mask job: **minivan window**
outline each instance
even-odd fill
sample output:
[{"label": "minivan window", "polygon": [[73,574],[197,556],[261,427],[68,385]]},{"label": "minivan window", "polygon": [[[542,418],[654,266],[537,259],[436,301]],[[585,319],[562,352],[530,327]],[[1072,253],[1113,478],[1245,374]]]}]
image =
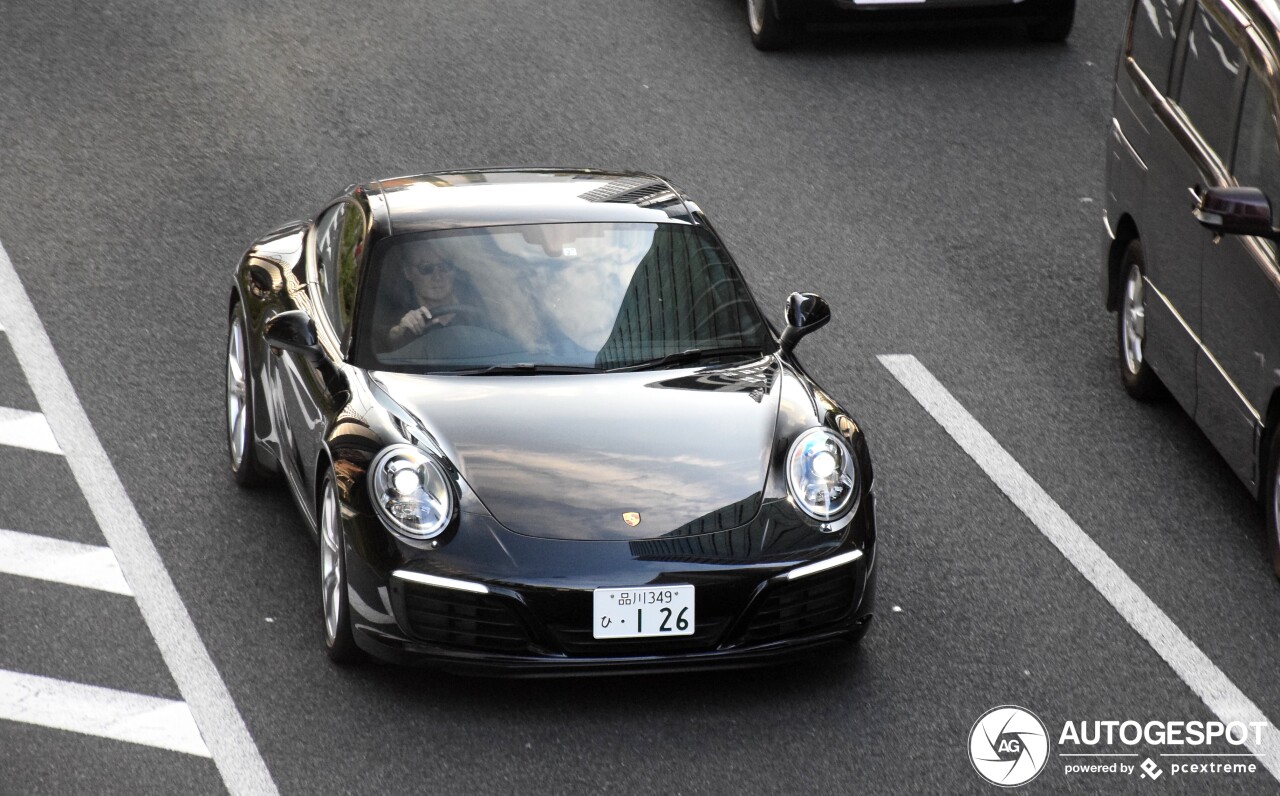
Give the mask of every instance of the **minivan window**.
[{"label": "minivan window", "polygon": [[1273,221],[1277,218],[1277,207],[1280,203],[1280,148],[1277,144],[1277,127],[1268,99],[1265,80],[1250,68],[1248,73],[1241,113],[1234,167],[1233,171],[1240,186],[1255,187],[1261,189],[1271,201]]},{"label": "minivan window", "polygon": [[1235,110],[1233,103],[1235,97],[1234,86],[1240,70],[1241,52],[1217,22],[1204,11],[1203,3],[1198,3],[1187,42],[1184,73],[1178,103],[1209,146],[1225,161],[1228,156],[1234,130]]},{"label": "minivan window", "polygon": [[1166,89],[1184,0],[1136,0],[1133,7],[1132,32],[1130,55],[1147,76],[1163,93]]}]

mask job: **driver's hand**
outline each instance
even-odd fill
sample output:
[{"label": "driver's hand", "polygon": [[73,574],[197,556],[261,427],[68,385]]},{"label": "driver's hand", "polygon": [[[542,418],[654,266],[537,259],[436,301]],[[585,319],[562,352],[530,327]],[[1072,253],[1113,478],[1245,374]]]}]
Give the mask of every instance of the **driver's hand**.
[{"label": "driver's hand", "polygon": [[395,340],[401,340],[408,336],[419,336],[424,333],[431,321],[429,314],[425,307],[420,307],[406,313],[390,331],[391,337]]}]

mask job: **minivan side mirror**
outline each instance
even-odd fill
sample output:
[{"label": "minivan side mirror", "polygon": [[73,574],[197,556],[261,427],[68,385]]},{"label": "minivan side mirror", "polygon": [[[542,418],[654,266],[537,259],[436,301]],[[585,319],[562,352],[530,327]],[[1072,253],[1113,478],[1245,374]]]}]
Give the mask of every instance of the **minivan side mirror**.
[{"label": "minivan side mirror", "polygon": [[1258,188],[1248,187],[1212,187],[1205,190],[1193,210],[1194,215],[1200,224],[1218,234],[1247,235],[1276,239],[1279,235],[1272,223],[1271,204],[1265,193]]},{"label": "minivan side mirror", "polygon": [[801,338],[823,326],[831,319],[830,305],[818,294],[793,292],[789,297],[785,311],[786,326],[780,338],[780,353],[791,353]]},{"label": "minivan side mirror", "polygon": [[310,363],[317,364],[323,357],[319,344],[315,324],[304,310],[291,310],[274,315],[266,321],[264,328],[264,339],[270,348],[296,353],[302,356]]}]

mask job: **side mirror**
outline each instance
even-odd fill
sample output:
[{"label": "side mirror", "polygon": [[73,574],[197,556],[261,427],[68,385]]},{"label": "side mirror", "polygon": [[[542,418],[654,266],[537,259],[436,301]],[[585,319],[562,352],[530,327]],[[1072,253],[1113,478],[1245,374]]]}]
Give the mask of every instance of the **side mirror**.
[{"label": "side mirror", "polygon": [[315,324],[304,310],[293,310],[275,314],[265,322],[264,337],[267,344],[274,349],[293,352],[302,356],[310,363],[317,364],[322,360],[323,356],[318,340]]},{"label": "side mirror", "polygon": [[801,338],[825,325],[831,318],[830,308],[826,301],[816,293],[791,293],[785,311],[786,327],[781,335],[780,346],[780,353],[790,353]]},{"label": "side mirror", "polygon": [[1260,189],[1249,187],[1212,187],[1206,189],[1193,210],[1193,214],[1200,224],[1218,234],[1248,235],[1276,239],[1277,232],[1272,223],[1270,199]]}]

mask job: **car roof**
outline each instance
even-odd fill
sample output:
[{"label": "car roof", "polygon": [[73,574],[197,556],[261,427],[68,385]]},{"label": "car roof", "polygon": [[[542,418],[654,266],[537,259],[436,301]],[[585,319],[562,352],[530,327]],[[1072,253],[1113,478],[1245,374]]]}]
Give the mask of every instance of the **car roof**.
[{"label": "car roof", "polygon": [[386,234],[394,235],[467,227],[538,223],[591,222],[669,222],[698,223],[682,194],[668,181],[655,175],[635,172],[548,168],[475,169],[471,170],[423,174],[375,181],[364,187],[376,215],[382,215]]}]

